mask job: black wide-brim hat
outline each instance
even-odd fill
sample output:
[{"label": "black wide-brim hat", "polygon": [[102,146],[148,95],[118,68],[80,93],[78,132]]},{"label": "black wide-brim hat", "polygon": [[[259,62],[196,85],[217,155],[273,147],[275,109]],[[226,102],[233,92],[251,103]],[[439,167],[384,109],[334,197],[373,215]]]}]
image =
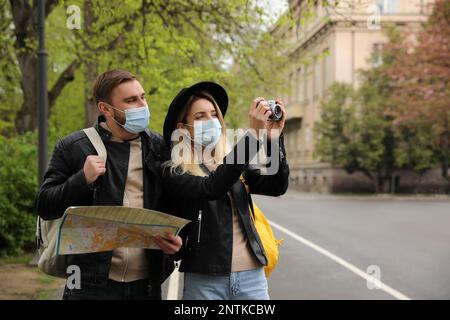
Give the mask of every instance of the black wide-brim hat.
[{"label": "black wide-brim hat", "polygon": [[217,103],[220,110],[223,116],[225,116],[227,110],[228,104],[228,96],[224,88],[218,84],[213,82],[199,82],[187,88],[183,88],[176,96],[171,103],[168,110],[164,123],[163,130],[163,134],[165,142],[170,146],[172,132],[176,129],[177,119],[179,113],[185,106],[191,96],[197,93],[202,92],[206,92],[210,94],[214,99]]}]

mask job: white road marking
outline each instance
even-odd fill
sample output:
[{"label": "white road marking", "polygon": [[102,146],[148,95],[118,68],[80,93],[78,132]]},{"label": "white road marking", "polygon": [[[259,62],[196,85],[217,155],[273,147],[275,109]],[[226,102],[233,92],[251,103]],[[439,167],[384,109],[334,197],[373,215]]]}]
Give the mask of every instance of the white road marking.
[{"label": "white road marking", "polygon": [[[290,236],[296,240],[318,252],[324,255],[345,268],[366,280],[372,282],[374,281],[373,277],[357,267],[323,248],[300,236],[293,232],[269,220],[271,226],[286,234]],[[381,281],[377,281],[377,287],[381,290],[394,297],[400,300],[412,300],[402,293],[385,284]]]},{"label": "white road marking", "polygon": [[169,278],[167,296],[167,300],[178,300],[179,287],[180,279],[180,273],[176,267],[175,269]]}]

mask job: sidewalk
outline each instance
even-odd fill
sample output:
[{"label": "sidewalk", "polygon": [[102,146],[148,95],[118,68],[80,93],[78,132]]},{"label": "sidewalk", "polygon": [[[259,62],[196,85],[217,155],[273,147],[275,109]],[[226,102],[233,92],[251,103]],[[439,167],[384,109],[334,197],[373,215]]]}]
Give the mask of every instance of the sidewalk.
[{"label": "sidewalk", "polygon": [[323,199],[346,200],[370,200],[375,201],[380,200],[387,201],[385,200],[398,201],[450,201],[450,195],[442,194],[376,194],[359,194],[355,193],[331,194],[311,193],[299,191],[293,188],[289,188],[285,196],[293,197],[299,199],[310,200]]}]

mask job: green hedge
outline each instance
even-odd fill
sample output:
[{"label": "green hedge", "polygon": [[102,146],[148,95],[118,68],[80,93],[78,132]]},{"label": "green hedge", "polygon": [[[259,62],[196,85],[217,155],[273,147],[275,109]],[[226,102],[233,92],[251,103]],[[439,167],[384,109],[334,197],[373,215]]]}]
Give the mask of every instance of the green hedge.
[{"label": "green hedge", "polygon": [[35,221],[36,217],[33,212],[34,200],[37,190],[37,133],[28,133],[24,135],[12,138],[7,138],[0,135],[0,248],[0,256],[19,254],[34,248]]}]

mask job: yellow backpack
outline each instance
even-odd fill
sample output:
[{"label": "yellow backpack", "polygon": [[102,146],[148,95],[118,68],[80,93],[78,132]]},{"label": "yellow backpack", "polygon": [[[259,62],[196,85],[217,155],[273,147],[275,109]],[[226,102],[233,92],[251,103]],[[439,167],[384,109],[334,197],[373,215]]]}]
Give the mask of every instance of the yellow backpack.
[{"label": "yellow backpack", "polygon": [[[252,201],[249,205],[251,216],[257,231],[264,247],[268,263],[264,268],[265,274],[268,278],[272,272],[275,268],[278,262],[279,254],[279,247],[282,243],[283,239],[276,239],[274,235],[271,227],[269,222],[255,202]],[[241,176],[240,178],[250,196],[249,186],[245,182],[244,178]]]}]

